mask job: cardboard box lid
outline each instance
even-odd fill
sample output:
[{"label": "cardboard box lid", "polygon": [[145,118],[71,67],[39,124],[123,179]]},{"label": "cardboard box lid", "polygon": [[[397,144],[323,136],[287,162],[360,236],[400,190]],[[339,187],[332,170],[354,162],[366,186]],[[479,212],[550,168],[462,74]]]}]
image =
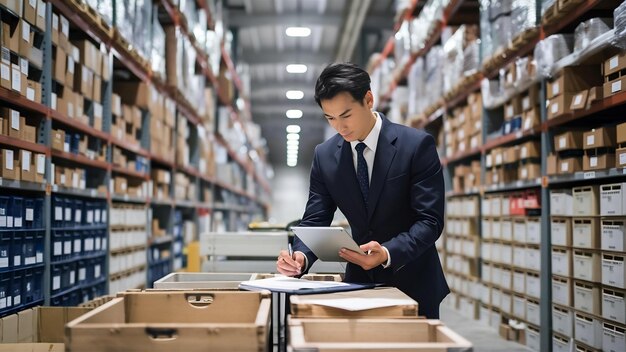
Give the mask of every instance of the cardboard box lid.
[{"label": "cardboard box lid", "polygon": [[91,310],[90,308],[76,307],[38,307],[32,310],[35,312],[35,320],[37,323],[36,333],[37,337],[37,342],[63,343],[65,338],[65,325],[69,322],[83,315]]}]

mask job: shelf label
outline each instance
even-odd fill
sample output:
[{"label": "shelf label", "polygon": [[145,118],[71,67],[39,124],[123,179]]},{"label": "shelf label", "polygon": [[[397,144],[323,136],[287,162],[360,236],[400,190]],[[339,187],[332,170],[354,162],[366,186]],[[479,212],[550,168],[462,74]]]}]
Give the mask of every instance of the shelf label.
[{"label": "shelf label", "polygon": [[58,221],[62,221],[63,219],[63,208],[59,206],[56,206],[55,209],[55,220]]},{"label": "shelf label", "polygon": [[86,268],[80,268],[79,271],[78,275],[79,277],[79,281],[84,281],[86,278]]},{"label": "shelf label", "polygon": [[82,241],[80,239],[76,239],[75,241],[74,239],[74,252],[79,253],[83,252],[82,251]]},{"label": "shelf label", "polygon": [[27,59],[20,58],[20,69],[21,73],[27,76],[28,76],[29,68],[29,63]]},{"label": "shelf label", "polygon": [[52,288],[53,290],[57,290],[60,289],[61,285],[61,277],[59,276],[54,276],[53,279]]},{"label": "shelf label", "polygon": [[12,69],[12,89],[16,91],[21,91],[21,73],[19,69],[19,66],[13,64]]},{"label": "shelf label", "polygon": [[5,149],[5,168],[9,170],[13,170],[14,166],[14,154],[13,150],[7,149]]},{"label": "shelf label", "polygon": [[20,130],[20,116],[19,111],[13,110],[11,110],[11,128],[15,130]]},{"label": "shelf label", "polygon": [[27,42],[30,42],[30,25],[28,22],[22,21],[21,20],[22,28],[22,39]]},{"label": "shelf label", "polygon": [[597,156],[592,156],[594,157],[590,157],[590,167],[597,167],[598,161],[598,160]]},{"label": "shelf label", "polygon": [[559,95],[560,91],[560,86],[558,81],[552,84],[552,90],[553,96],[555,96]]},{"label": "shelf label", "polygon": [[13,260],[14,266],[21,266],[21,256],[19,255],[15,256],[14,257],[14,262]]},{"label": "shelf label", "polygon": [[75,271],[73,270],[70,271],[69,279],[69,283],[70,285],[74,285],[75,283]]},{"label": "shelf label", "polygon": [[[583,179],[592,179],[596,177],[596,172],[594,171],[588,171],[590,172],[585,172],[583,175]],[[597,164],[597,159],[596,157],[592,157],[592,159],[595,158],[596,160],[596,166]],[[590,165],[591,163],[591,158],[590,160]]]},{"label": "shelf label", "polygon": [[582,102],[582,96],[580,93],[578,96],[577,94],[574,100],[574,105],[580,105]]},{"label": "shelf label", "polygon": [[32,208],[27,208],[25,212],[25,220],[28,221],[34,221],[34,209]]},{"label": "shelf label", "polygon": [[614,93],[618,92],[622,90],[622,86],[621,81],[620,79],[619,81],[613,82],[611,86],[611,92]]},{"label": "shelf label", "polygon": [[42,263],[43,261],[43,252],[37,252],[36,255],[36,259],[37,263]]},{"label": "shelf label", "polygon": [[556,114],[558,112],[559,108],[559,104],[557,103],[553,103],[551,106],[551,110],[552,114]]},{"label": "shelf label", "polygon": [[562,162],[561,165],[561,171],[563,172],[567,172],[569,169],[569,163],[567,162]]},{"label": "shelf label", "polygon": [[94,276],[95,278],[99,278],[101,274],[101,267],[100,265],[96,265],[94,269]]},{"label": "shelf label", "polygon": [[64,244],[63,253],[64,255],[71,254],[72,254],[72,241],[65,241]]},{"label": "shelf label", "polygon": [[30,172],[31,160],[31,153],[30,151],[22,150],[22,170],[28,172]]},{"label": "shelf label", "polygon": [[587,136],[586,142],[587,146],[590,146],[595,144],[595,137],[594,135],[591,135]]}]

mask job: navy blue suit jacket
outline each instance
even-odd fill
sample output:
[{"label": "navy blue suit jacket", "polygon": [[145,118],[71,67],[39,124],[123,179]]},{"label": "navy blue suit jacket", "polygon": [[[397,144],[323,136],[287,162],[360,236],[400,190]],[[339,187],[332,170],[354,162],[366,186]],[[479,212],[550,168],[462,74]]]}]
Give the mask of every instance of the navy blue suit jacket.
[{"label": "navy blue suit jacket", "polygon": [[[383,283],[398,288],[418,302],[420,315],[431,315],[443,299],[449,292],[435,245],[444,227],[444,209],[445,195],[442,169],[433,137],[423,131],[392,123],[380,114],[383,121],[375,156],[371,179],[368,204],[366,208],[358,185],[353,160],[351,145],[338,134],[316,147],[310,175],[310,187],[309,196],[301,226],[330,226],[337,206],[346,217],[350,225],[354,240],[361,245],[373,240],[377,241],[387,248],[391,257],[391,266],[385,270],[381,265],[368,271],[348,262],[344,279],[349,282],[366,282]],[[307,257],[310,267],[317,258],[296,236],[294,250],[303,252]]]}]

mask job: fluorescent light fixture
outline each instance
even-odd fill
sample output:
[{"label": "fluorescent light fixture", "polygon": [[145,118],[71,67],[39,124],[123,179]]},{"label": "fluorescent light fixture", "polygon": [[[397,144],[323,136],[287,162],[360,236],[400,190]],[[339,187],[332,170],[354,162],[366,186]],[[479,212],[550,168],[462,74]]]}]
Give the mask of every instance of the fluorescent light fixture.
[{"label": "fluorescent light fixture", "polygon": [[295,133],[288,133],[287,136],[287,140],[299,140],[300,137],[299,134]]},{"label": "fluorescent light fixture", "polygon": [[286,132],[289,133],[298,133],[302,130],[301,129],[299,125],[288,125],[286,128]]},{"label": "fluorescent light fixture", "polygon": [[297,140],[288,140],[287,142],[287,146],[291,146],[289,145],[295,146],[299,146],[299,141]]},{"label": "fluorescent light fixture", "polygon": [[286,66],[286,71],[289,73],[306,73],[307,71],[307,66],[303,64],[290,64]]},{"label": "fluorescent light fixture", "polygon": [[291,119],[295,119],[300,118],[303,116],[303,112],[301,110],[293,109],[291,110],[287,110],[286,112],[286,116]]},{"label": "fluorescent light fixture", "polygon": [[[297,147],[288,146],[287,149],[288,156],[290,154],[296,154],[297,156],[298,151],[298,147],[296,146]],[[290,148],[291,147],[293,148]]]},{"label": "fluorescent light fixture", "polygon": [[294,167],[297,166],[297,161],[287,161],[287,165],[290,167]]},{"label": "fluorescent light fixture", "polygon": [[286,95],[287,99],[294,100],[298,100],[303,99],[304,95],[304,92],[300,90],[288,90],[286,93]]},{"label": "fluorescent light fixture", "polygon": [[311,29],[307,27],[288,27],[285,31],[286,35],[292,37],[307,37],[311,35]]}]

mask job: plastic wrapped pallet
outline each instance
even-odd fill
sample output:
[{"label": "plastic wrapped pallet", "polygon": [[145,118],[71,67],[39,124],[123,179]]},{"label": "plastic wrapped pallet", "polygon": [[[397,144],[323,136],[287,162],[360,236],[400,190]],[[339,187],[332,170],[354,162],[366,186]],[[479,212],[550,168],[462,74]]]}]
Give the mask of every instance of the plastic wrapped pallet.
[{"label": "plastic wrapped pallet", "polygon": [[122,37],[123,37],[127,40],[132,41],[133,35],[133,23],[135,23],[136,16],[134,11],[136,2],[136,0],[115,0],[116,16],[116,25]]},{"label": "plastic wrapped pallet", "polygon": [[426,96],[428,97],[426,104],[428,106],[437,101],[441,96],[443,92],[443,73],[442,75],[444,57],[443,48],[440,46],[434,46],[427,55],[426,60],[426,87],[428,87]]},{"label": "plastic wrapped pallet", "polygon": [[574,52],[580,51],[589,46],[594,39],[607,32],[610,31],[613,24],[613,19],[609,18],[593,18],[581,23],[576,27],[575,34]]},{"label": "plastic wrapped pallet", "polygon": [[480,41],[473,41],[467,45],[464,51],[463,68],[463,74],[466,76],[474,74],[479,68],[479,63]]},{"label": "plastic wrapped pallet", "polygon": [[135,12],[136,10],[135,20],[133,23],[133,32],[132,43],[143,57],[147,58],[150,52],[150,29],[152,22],[152,12],[153,8],[151,0],[136,0],[136,5]]},{"label": "plastic wrapped pallet", "polygon": [[165,38],[165,33],[158,19],[158,11],[156,8],[153,12],[152,26],[151,31],[151,51],[150,60],[153,72],[160,73],[164,78],[166,74],[165,63],[166,65],[164,54],[166,51]]},{"label": "plastic wrapped pallet", "polygon": [[621,3],[614,11],[614,22],[615,34],[611,43],[616,46],[622,49],[626,49],[626,2]]},{"label": "plastic wrapped pallet", "polygon": [[516,0],[501,0],[497,1],[491,1],[489,8],[489,15],[491,20],[494,21],[499,17],[503,15],[509,15],[513,8],[513,4]]},{"label": "plastic wrapped pallet", "polygon": [[399,65],[407,61],[411,51],[411,37],[409,29],[409,22],[403,21],[402,25],[398,31],[395,35],[394,56],[396,59]]},{"label": "plastic wrapped pallet", "polygon": [[99,0],[96,8],[99,14],[100,14],[107,24],[112,25],[113,15],[113,11],[114,7],[113,0]]},{"label": "plastic wrapped pallet", "polygon": [[536,0],[513,0],[512,5],[512,10],[511,14],[512,20],[512,32],[514,36],[523,32],[528,29],[536,27]]},{"label": "plastic wrapped pallet", "polygon": [[542,77],[550,77],[552,66],[562,58],[572,53],[574,40],[574,36],[570,34],[555,34],[539,42],[535,48],[534,52],[534,56],[537,62],[537,66],[538,74]]},{"label": "plastic wrapped pallet", "polygon": [[443,47],[444,57],[443,84],[443,91],[447,92],[451,90],[459,80],[463,73],[463,61],[464,57],[463,52],[463,42],[465,31],[465,27],[463,24],[445,43]]},{"label": "plastic wrapped pallet", "polygon": [[425,88],[424,65],[424,59],[420,56],[412,66],[407,78],[409,91],[408,110],[408,116],[414,116],[424,111],[426,107],[425,100]]},{"label": "plastic wrapped pallet", "polygon": [[512,38],[512,20],[510,16],[501,16],[493,22],[492,31],[493,46],[496,51],[499,49],[508,45]]},{"label": "plastic wrapped pallet", "polygon": [[419,18],[414,18],[416,19],[411,20],[410,24],[411,46],[411,52],[415,53],[421,50],[424,46],[425,39],[428,31],[429,24],[424,21],[420,21]]}]

